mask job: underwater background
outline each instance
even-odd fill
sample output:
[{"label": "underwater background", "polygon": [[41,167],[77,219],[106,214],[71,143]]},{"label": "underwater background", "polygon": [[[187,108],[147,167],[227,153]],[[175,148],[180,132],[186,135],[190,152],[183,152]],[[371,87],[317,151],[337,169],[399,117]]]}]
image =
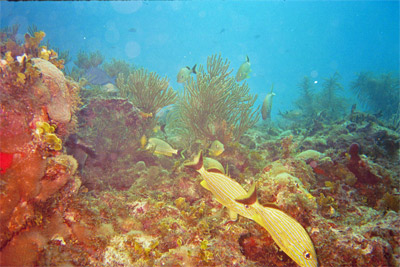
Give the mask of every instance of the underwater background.
[{"label": "underwater background", "polygon": [[400,266],[400,173],[399,1],[287,1],[196,1],[0,2],[0,178],[0,266],[384,266]]}]

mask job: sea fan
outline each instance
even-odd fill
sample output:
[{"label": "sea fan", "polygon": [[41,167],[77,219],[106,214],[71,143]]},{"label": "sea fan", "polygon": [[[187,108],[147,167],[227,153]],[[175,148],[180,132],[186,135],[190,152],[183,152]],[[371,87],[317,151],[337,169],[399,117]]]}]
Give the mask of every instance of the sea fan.
[{"label": "sea fan", "polygon": [[364,107],[372,112],[377,113],[382,113],[383,118],[387,119],[391,117],[395,113],[396,113],[399,101],[399,78],[396,76],[394,76],[390,73],[381,74],[378,79],[372,72],[362,72],[358,74],[357,79],[351,83],[351,88],[356,94],[358,99]]}]

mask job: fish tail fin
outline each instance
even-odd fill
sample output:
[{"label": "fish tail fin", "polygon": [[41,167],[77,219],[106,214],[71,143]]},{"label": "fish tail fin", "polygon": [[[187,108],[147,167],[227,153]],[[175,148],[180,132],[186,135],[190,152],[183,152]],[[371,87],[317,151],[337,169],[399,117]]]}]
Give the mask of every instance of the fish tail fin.
[{"label": "fish tail fin", "polygon": [[160,127],[160,129],[165,135],[166,133],[165,129],[166,125],[167,124],[161,124]]},{"label": "fish tail fin", "polygon": [[197,64],[195,64],[192,69],[191,71],[195,74],[197,74],[196,68]]},{"label": "fish tail fin", "polygon": [[193,161],[192,162],[188,162],[184,164],[186,168],[187,167],[192,168],[192,169],[197,170],[201,169],[203,166],[203,155],[201,150],[195,157]]},{"label": "fish tail fin", "polygon": [[257,202],[257,194],[256,185],[254,182],[253,184],[246,195],[240,197],[234,200],[236,201],[236,202],[247,205],[251,205]]},{"label": "fish tail fin", "polygon": [[183,159],[185,159],[184,152],[186,152],[186,149],[178,149],[177,151],[177,155],[181,157]]}]

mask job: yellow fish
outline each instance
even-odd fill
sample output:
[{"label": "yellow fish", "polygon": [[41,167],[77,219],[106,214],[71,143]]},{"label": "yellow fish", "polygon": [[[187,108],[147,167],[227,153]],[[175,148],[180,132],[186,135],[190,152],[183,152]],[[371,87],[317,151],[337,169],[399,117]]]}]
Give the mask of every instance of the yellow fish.
[{"label": "yellow fish", "polygon": [[174,154],[178,154],[178,150],[177,149],[173,149],[168,143],[160,139],[156,138],[149,138],[147,146],[145,148],[146,150],[150,150],[151,151],[155,154],[159,154],[168,156],[172,156]]},{"label": "yellow fish", "polygon": [[196,157],[194,161],[189,163],[184,164],[186,167],[190,167],[196,170],[204,179],[201,184],[204,188],[212,192],[217,201],[227,208],[231,220],[237,220],[237,215],[239,214],[247,218],[251,219],[256,216],[254,209],[247,209],[244,205],[239,203],[234,200],[248,194],[246,192],[240,184],[223,174],[218,172],[212,172],[208,171],[204,168],[203,161],[203,156],[201,151]]},{"label": "yellow fish", "polygon": [[284,252],[295,262],[302,267],[317,267],[318,265],[317,256],[311,239],[306,231],[299,222],[279,209],[269,207],[265,207],[260,204],[257,199],[257,194],[254,183],[252,188],[251,188],[246,196],[236,199],[237,202],[240,203],[255,214],[252,219],[265,228],[269,233],[273,239]]},{"label": "yellow fish", "polygon": [[140,139],[141,148],[144,149],[146,144],[147,144],[147,138],[144,134]]},{"label": "yellow fish", "polygon": [[224,146],[220,141],[216,140],[210,145],[209,152],[209,154],[212,156],[218,156],[224,152]]},{"label": "yellow fish", "polygon": [[191,73],[197,74],[196,73],[196,68],[197,64],[195,64],[191,70],[190,67],[186,66],[186,67],[181,68],[177,75],[177,81],[178,83],[182,83],[186,82],[189,78]]},{"label": "yellow fish", "polygon": [[250,77],[249,73],[251,72],[251,66],[250,61],[248,56],[246,56],[246,62],[242,63],[242,65],[240,66],[236,75],[236,81],[239,82],[245,79]]},{"label": "yellow fish", "polygon": [[277,95],[274,93],[273,92],[273,84],[271,87],[271,92],[267,94],[263,102],[262,109],[261,108],[262,118],[264,120],[268,119],[271,117],[272,101],[273,96]]},{"label": "yellow fish", "polygon": [[154,117],[153,116],[153,114],[152,113],[148,113],[140,111],[139,110],[139,115],[143,118],[145,119],[150,118]]},{"label": "yellow fish", "polygon": [[203,157],[204,168],[208,171],[213,172],[219,172],[223,174],[225,174],[225,171],[223,165],[218,161],[212,158],[207,157]]}]

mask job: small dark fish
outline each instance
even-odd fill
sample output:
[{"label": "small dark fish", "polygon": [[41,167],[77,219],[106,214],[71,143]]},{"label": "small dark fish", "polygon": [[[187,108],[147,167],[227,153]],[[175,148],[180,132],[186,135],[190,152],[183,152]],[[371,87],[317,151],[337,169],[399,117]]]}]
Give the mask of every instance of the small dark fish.
[{"label": "small dark fish", "polygon": [[[278,115],[279,115],[288,120],[296,121],[297,120],[303,115],[303,112],[299,109],[295,110],[293,110],[287,111],[283,113],[280,110]],[[322,117],[322,114],[321,115]]]},{"label": "small dark fish", "polygon": [[128,31],[132,33],[136,33],[137,31],[137,29],[135,28],[130,28]]},{"label": "small dark fish", "polygon": [[68,154],[73,155],[73,157],[77,160],[78,164],[78,169],[81,173],[88,157],[94,158],[98,157],[97,156],[96,152],[92,146],[85,143],[78,135],[74,134],[73,134],[71,135],[70,135],[65,143],[65,146],[67,149]]},{"label": "small dark fish", "polygon": [[108,74],[104,71],[97,67],[93,67],[86,71],[84,76],[88,81],[90,83],[96,85],[104,85],[109,83],[114,84],[115,84],[115,79],[112,78],[108,76]]},{"label": "small dark fish", "polygon": [[380,111],[372,115],[375,116],[376,118],[380,118],[381,117],[383,113],[382,110],[378,110]]},{"label": "small dark fish", "polygon": [[222,28],[219,33],[220,34],[221,34],[225,32],[225,28]]},{"label": "small dark fish", "polygon": [[351,108],[351,113],[349,114],[354,114],[356,110],[356,104],[353,104]]}]

